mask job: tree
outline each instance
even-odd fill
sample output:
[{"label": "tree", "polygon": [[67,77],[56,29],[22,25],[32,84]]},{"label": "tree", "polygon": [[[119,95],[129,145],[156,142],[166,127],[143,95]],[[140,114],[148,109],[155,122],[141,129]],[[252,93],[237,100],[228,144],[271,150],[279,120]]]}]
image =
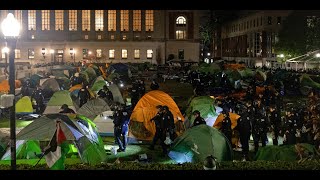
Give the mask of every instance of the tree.
[{"label": "tree", "polygon": [[320,45],[320,23],[319,16],[309,16],[313,12],[297,11],[293,11],[286,19],[283,23],[282,27],[278,35],[278,41],[275,45],[275,50],[276,54],[284,54],[284,56],[288,56],[295,57],[305,54],[308,52],[313,51],[319,49]]}]

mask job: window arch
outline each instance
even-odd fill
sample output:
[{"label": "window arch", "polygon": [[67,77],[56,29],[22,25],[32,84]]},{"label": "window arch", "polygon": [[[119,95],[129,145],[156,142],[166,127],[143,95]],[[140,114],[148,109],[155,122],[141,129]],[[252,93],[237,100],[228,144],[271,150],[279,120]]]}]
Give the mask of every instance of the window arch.
[{"label": "window arch", "polygon": [[176,25],[186,25],[186,18],[183,16],[179,16],[176,20]]}]

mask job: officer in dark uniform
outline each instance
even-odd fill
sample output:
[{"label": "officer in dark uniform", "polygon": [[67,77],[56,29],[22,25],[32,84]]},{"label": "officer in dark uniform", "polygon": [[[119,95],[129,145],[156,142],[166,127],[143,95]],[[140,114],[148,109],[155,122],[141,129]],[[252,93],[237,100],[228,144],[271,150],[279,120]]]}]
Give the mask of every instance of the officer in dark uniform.
[{"label": "officer in dark uniform", "polygon": [[156,79],[152,80],[152,82],[150,86],[150,89],[153,90],[158,90],[159,88],[159,84],[154,80]]},{"label": "officer in dark uniform", "polygon": [[273,141],[273,145],[278,145],[278,138],[280,130],[281,122],[281,116],[280,111],[278,111],[276,110],[274,105],[272,105],[269,110],[270,112],[269,120],[270,122],[273,135],[272,137]]},{"label": "officer in dark uniform", "polygon": [[106,92],[107,94],[108,88],[105,84],[103,87],[103,88],[98,91],[97,95],[101,98],[106,99],[107,95]]},{"label": "officer in dark uniform", "polygon": [[255,116],[252,122],[252,128],[254,143],[255,148],[255,152],[257,152],[259,147],[259,142],[261,139],[262,147],[266,146],[267,139],[267,135],[269,124],[267,119],[265,110],[263,106],[262,105],[260,100],[258,100],[255,109]]},{"label": "officer in dark uniform", "polygon": [[246,160],[248,159],[249,145],[249,141],[251,133],[251,111],[252,111],[251,107],[251,103],[247,103],[246,105],[246,109],[244,109],[241,111],[241,115],[239,121],[238,119],[238,123],[237,127],[239,131],[239,133],[242,150],[243,159]]},{"label": "officer in dark uniform", "polygon": [[73,75],[75,76],[72,76],[70,80],[71,82],[71,86],[75,86],[76,85],[81,84],[85,81],[82,79],[82,76],[81,78],[78,72]]},{"label": "officer in dark uniform", "polygon": [[58,113],[67,113],[76,114],[74,110],[70,108],[69,108],[67,104],[63,104],[60,109],[63,109]]},{"label": "officer in dark uniform", "polygon": [[27,80],[26,81],[23,86],[22,85],[21,92],[22,96],[30,96],[30,91],[31,83],[29,79]]},{"label": "officer in dark uniform", "polygon": [[131,97],[131,103],[132,111],[138,102],[139,98],[139,93],[138,91],[139,87],[137,83],[138,82],[134,82],[130,93]]},{"label": "officer in dark uniform", "polygon": [[79,90],[78,95],[79,101],[80,99],[80,103],[79,107],[83,107],[81,106],[84,105],[90,98],[90,94],[87,88],[87,86],[83,85],[83,87]]},{"label": "officer in dark uniform", "polygon": [[157,106],[156,107],[158,111],[158,113],[150,120],[155,122],[156,130],[152,143],[149,148],[149,149],[154,150],[154,147],[158,140],[160,139],[160,143],[164,154],[167,154],[167,149],[165,143],[164,144],[166,132],[165,133],[166,126],[165,128],[166,123],[163,122],[163,115],[162,106],[160,105]]},{"label": "officer in dark uniform", "polygon": [[232,141],[232,135],[231,120],[229,116],[229,112],[224,110],[222,112],[224,118],[221,125],[220,131],[226,136],[230,143],[231,145]]},{"label": "officer in dark uniform", "polygon": [[124,151],[124,147],[121,140],[122,123],[122,113],[120,105],[116,105],[115,108],[113,116],[114,130],[114,134],[116,143],[119,145],[119,149],[116,151],[120,152]]},{"label": "officer in dark uniform", "polygon": [[138,88],[139,98],[140,98],[144,95],[146,91],[145,84],[143,80],[139,80],[138,83]]},{"label": "officer in dark uniform", "polygon": [[44,110],[45,106],[44,105],[44,95],[43,91],[38,84],[36,88],[33,92],[31,96],[31,101],[33,98],[36,102],[36,113],[38,114],[42,114]]},{"label": "officer in dark uniform", "polygon": [[201,117],[200,112],[201,111],[196,110],[193,112],[193,114],[195,118],[194,123],[193,121],[193,126],[192,127],[202,124],[206,124],[206,121]]},{"label": "officer in dark uniform", "polygon": [[285,133],[285,137],[284,144],[289,145],[296,144],[296,133],[297,125],[293,112],[290,110],[289,109],[286,113],[285,121],[284,123]]},{"label": "officer in dark uniform", "polygon": [[169,110],[168,106],[164,106],[162,107],[163,109],[163,121],[167,124],[166,128],[167,126],[166,132],[169,132],[170,138],[173,141],[175,139],[176,135],[174,129],[175,129],[174,118],[174,117],[171,111]]}]

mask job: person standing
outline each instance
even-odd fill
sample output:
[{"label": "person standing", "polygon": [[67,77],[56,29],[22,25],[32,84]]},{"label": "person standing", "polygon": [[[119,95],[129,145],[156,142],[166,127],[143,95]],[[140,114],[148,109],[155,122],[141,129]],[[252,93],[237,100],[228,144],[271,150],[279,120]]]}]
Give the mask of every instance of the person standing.
[{"label": "person standing", "polygon": [[156,79],[153,79],[151,84],[150,87],[151,90],[158,90],[159,88],[159,84],[154,80]]},{"label": "person standing", "polygon": [[87,102],[90,98],[90,94],[87,88],[87,86],[83,85],[81,89],[80,89],[78,93],[78,97],[80,101],[80,103],[79,107],[82,107],[86,102],[87,104]]},{"label": "person standing", "polygon": [[175,129],[174,118],[174,117],[171,111],[169,110],[168,106],[163,106],[163,120],[167,125],[166,132],[168,132],[170,136],[171,141],[173,141],[175,139],[176,135],[174,129]]},{"label": "person standing", "polygon": [[45,106],[44,103],[44,95],[43,91],[38,84],[36,88],[33,92],[31,96],[31,100],[33,100],[34,99],[36,103],[36,113],[38,114],[42,114],[44,111]]},{"label": "person standing", "polygon": [[167,149],[165,143],[164,144],[165,138],[165,123],[163,121],[163,115],[162,106],[160,105],[156,106],[156,107],[158,111],[156,115],[149,121],[153,122],[152,121],[154,122],[156,127],[156,131],[152,141],[152,143],[149,148],[150,150],[154,150],[154,147],[158,140],[160,139],[160,144],[162,148],[163,152],[163,154],[167,154]]},{"label": "person standing", "polygon": [[250,112],[248,112],[250,107],[249,104],[251,103],[247,103],[247,109],[244,109],[241,114],[239,121],[238,119],[238,123],[237,127],[239,131],[240,139],[242,150],[243,161],[249,160],[248,159],[249,145],[249,141],[251,133],[251,125]]},{"label": "person standing", "polygon": [[222,113],[224,118],[221,125],[220,131],[226,136],[230,143],[231,145],[232,141],[232,135],[231,120],[229,116],[229,112],[227,111],[223,111]]},{"label": "person standing", "polygon": [[272,135],[273,145],[278,145],[278,138],[280,130],[281,122],[281,116],[280,111],[278,111],[276,110],[274,105],[271,105],[269,111],[270,111],[269,122],[270,122],[273,136]]},{"label": "person standing", "polygon": [[[119,105],[118,107],[117,105],[114,115],[114,122],[113,120],[114,126],[114,133],[116,141],[119,146],[118,152],[125,152],[127,144],[128,130],[129,119],[130,119],[128,112],[126,111],[124,107],[122,107]],[[122,135],[122,139],[121,137]]]},{"label": "person standing", "polygon": [[201,116],[199,111],[197,110],[196,109],[193,113],[193,114],[195,118],[194,123],[193,121],[193,126],[191,127],[194,127],[201,124],[206,124],[206,122]]}]

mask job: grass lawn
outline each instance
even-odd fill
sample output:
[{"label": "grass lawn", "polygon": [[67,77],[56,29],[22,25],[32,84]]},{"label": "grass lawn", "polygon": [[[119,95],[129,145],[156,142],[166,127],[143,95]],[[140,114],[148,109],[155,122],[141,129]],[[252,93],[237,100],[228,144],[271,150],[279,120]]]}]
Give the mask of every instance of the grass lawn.
[{"label": "grass lawn", "polygon": [[[18,128],[25,127],[33,121],[18,120],[16,118],[16,127]],[[10,126],[10,120],[8,119],[3,119],[5,118],[1,119],[0,120],[0,128],[9,128]]]}]

